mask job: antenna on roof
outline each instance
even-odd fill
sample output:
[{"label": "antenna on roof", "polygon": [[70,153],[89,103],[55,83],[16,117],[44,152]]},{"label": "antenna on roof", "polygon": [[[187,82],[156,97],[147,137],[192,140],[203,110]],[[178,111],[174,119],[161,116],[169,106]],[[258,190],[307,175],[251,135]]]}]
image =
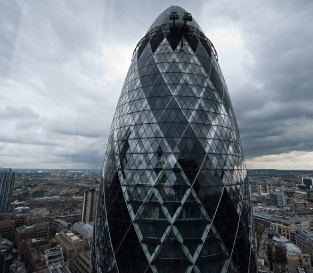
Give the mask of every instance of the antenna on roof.
[{"label": "antenna on roof", "polygon": [[179,18],[178,12],[174,11],[172,12],[170,12],[169,19],[172,20],[173,20],[173,26],[175,26],[175,20],[178,20]]}]

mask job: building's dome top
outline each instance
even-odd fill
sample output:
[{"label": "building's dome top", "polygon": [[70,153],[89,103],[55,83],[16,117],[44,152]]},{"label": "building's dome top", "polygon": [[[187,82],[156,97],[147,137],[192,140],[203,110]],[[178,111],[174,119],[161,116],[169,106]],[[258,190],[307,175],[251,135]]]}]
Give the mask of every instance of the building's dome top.
[{"label": "building's dome top", "polygon": [[[147,32],[149,32],[154,29],[155,29],[160,26],[165,25],[171,24],[174,22],[168,18],[171,12],[177,12],[179,15],[179,19],[174,21],[177,24],[182,24],[184,23],[183,18],[184,13],[187,13],[187,11],[181,7],[179,6],[170,6],[170,7],[163,11],[157,18],[153,23]],[[194,19],[193,17],[191,22],[187,22],[187,24],[203,32],[202,30]]]}]

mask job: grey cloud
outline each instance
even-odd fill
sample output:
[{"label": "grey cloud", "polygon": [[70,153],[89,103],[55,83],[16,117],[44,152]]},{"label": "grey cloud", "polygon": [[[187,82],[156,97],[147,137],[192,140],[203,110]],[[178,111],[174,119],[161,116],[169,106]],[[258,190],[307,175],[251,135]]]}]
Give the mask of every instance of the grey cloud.
[{"label": "grey cloud", "polygon": [[9,75],[11,67],[10,67],[15,46],[17,34],[18,34],[19,27],[22,14],[22,3],[17,1],[11,0],[13,1],[0,1],[0,33],[6,33],[6,36],[0,35],[0,75],[6,76]]},{"label": "grey cloud", "polygon": [[[312,126],[313,110],[312,106],[313,102],[313,82],[312,78],[313,70],[313,61],[311,57],[313,53],[313,38],[311,34],[313,30],[313,22],[311,18],[313,11],[313,4],[306,1],[259,1],[251,2],[241,1],[234,3],[227,1],[207,5],[211,10],[212,17],[216,14],[218,23],[228,26],[234,25],[240,28],[244,45],[251,55],[253,62],[249,64],[249,60],[243,60],[241,64],[249,81],[238,86],[238,90],[233,90],[229,87],[241,133],[242,141],[245,153],[248,158],[257,156],[296,151],[312,151],[313,130],[306,130]],[[294,131],[303,132],[304,136],[294,133]],[[233,97],[232,93],[241,95],[239,97]]]},{"label": "grey cloud", "polygon": [[[45,162],[65,164],[73,162],[101,165],[104,155],[104,150],[117,101],[124,79],[118,79],[112,83],[100,83],[110,68],[103,65],[103,61],[112,56],[103,56],[102,47],[106,45],[115,46],[135,46],[159,14],[169,6],[168,1],[95,1],[91,3],[84,1],[46,1],[20,2],[14,0],[0,6],[0,55],[1,95],[5,89],[5,95],[0,106],[1,124],[6,130],[0,134],[0,143],[16,143],[16,147],[21,149],[21,158],[27,145],[36,145],[37,150],[27,149],[27,155],[35,161],[45,157]],[[178,4],[190,11],[210,39],[210,31],[218,27],[238,29],[247,55],[237,65],[244,73],[243,78],[234,79],[223,65],[229,65],[230,60],[223,60],[222,68],[234,106],[241,133],[242,143],[247,158],[263,155],[294,151],[312,151],[312,119],[313,61],[311,57],[313,52],[312,19],[313,3],[306,1],[229,1],[182,1]]]},{"label": "grey cloud", "polygon": [[0,110],[0,115],[1,119],[37,119],[39,118],[39,114],[34,111],[30,108],[26,106],[22,107],[18,107],[8,106],[4,109],[6,110]]}]

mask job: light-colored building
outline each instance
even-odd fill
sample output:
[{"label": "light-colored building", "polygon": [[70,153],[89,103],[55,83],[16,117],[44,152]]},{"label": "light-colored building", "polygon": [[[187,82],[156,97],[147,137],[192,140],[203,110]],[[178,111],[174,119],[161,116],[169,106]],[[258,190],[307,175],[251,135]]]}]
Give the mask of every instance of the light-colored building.
[{"label": "light-colored building", "polygon": [[268,228],[270,228],[277,231],[279,235],[283,236],[295,244],[295,235],[296,231],[301,230],[310,230],[310,225],[309,221],[307,217],[295,215],[293,217],[284,215],[277,214],[270,214],[265,212],[261,212],[253,211],[253,220],[254,230],[257,234],[262,235],[264,231]]},{"label": "light-colored building", "polygon": [[30,208],[28,207],[17,207],[13,209],[12,213],[13,215],[28,214],[30,213]]},{"label": "light-colored building", "polygon": [[71,232],[61,231],[62,232],[56,234],[55,238],[58,243],[62,248],[65,259],[68,264],[70,269],[72,268],[74,260],[78,257],[79,253],[81,253],[89,250],[89,244],[87,239],[78,233],[74,232],[76,231]]},{"label": "light-colored building", "polygon": [[296,231],[301,230],[309,230],[310,226],[310,224],[306,217],[300,217],[296,215],[296,216],[292,217],[276,215],[271,217],[271,223],[270,228],[276,230],[277,230],[280,235],[285,237],[292,242],[295,243],[295,235]]},{"label": "light-colored building", "polygon": [[78,222],[73,225],[73,230],[74,230],[89,240],[92,240],[93,234],[93,226],[87,223],[79,222]]},{"label": "light-colored building", "polygon": [[311,262],[309,253],[302,250],[296,245],[293,243],[286,243],[285,245],[287,261],[288,264],[297,265],[303,265],[311,267]]}]

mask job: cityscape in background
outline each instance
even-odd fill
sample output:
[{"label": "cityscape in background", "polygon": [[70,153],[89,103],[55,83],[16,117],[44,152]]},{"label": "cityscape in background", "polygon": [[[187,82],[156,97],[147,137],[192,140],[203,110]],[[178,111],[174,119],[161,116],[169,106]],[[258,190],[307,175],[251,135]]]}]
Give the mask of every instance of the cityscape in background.
[{"label": "cityscape in background", "polygon": [[[113,3],[100,0],[97,4],[47,3],[0,3],[0,17],[4,18],[0,33],[0,83],[3,103],[0,108],[2,127],[0,134],[1,165],[0,170],[0,273],[221,273],[313,273],[313,154],[311,147],[311,74],[310,47],[303,47],[303,41],[311,38],[309,20],[311,10],[294,2],[287,5],[270,1],[254,4],[243,2],[230,5],[229,0],[197,4],[189,1],[183,2],[198,15],[203,31],[190,13],[178,6],[171,6],[160,14],[148,30],[145,24],[155,18],[155,13],[166,1],[143,5],[140,1]],[[221,70],[220,63],[227,79],[229,93]],[[118,95],[129,66],[119,100]],[[204,34],[209,33],[216,46]],[[105,147],[107,151],[101,168]]]},{"label": "cityscape in background", "polygon": [[70,170],[22,169],[14,170],[6,168],[0,168],[0,198],[1,202],[0,211],[0,273],[13,272],[90,272],[90,252],[93,239],[93,227],[97,206],[97,202],[100,179],[100,170]]},{"label": "cityscape in background", "polygon": [[[0,272],[89,272],[93,234],[94,217],[97,206],[98,191],[100,183],[100,170],[62,170],[30,169],[21,170],[1,169],[1,186],[4,181],[3,177],[10,178],[15,172],[15,180],[12,185],[12,197],[6,212],[2,211],[0,215]],[[253,230],[256,234],[258,254],[258,272],[312,272],[313,258],[313,171],[259,170],[248,170],[251,197],[253,220]],[[4,188],[2,186],[0,194],[2,201]]]}]

